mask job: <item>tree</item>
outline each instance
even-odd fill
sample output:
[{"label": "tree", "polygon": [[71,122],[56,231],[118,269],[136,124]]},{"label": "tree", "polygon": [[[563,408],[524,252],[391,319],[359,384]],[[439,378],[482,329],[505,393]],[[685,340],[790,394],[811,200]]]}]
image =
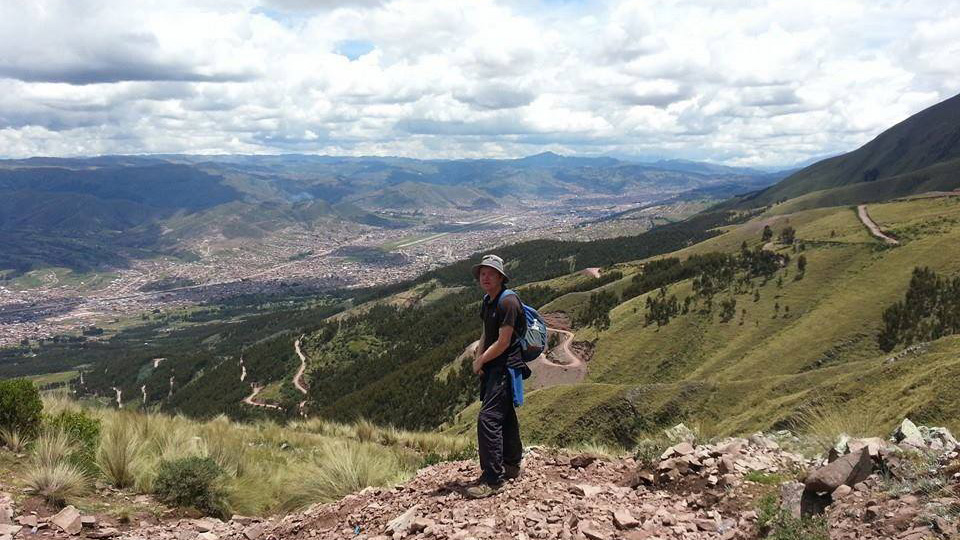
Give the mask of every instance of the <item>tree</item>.
[{"label": "tree", "polygon": [[736,310],[736,299],[732,297],[722,300],[720,305],[721,309],[720,316],[721,322],[728,322],[735,316]]},{"label": "tree", "polygon": [[793,227],[788,226],[781,231],[779,238],[780,243],[790,245],[794,244],[796,231]]},{"label": "tree", "polygon": [[773,236],[773,232],[769,225],[765,225],[762,234],[762,241],[765,243],[770,241],[771,240]]},{"label": "tree", "polygon": [[805,271],[807,267],[807,260],[805,255],[800,255],[797,261],[797,267],[798,273],[794,280],[799,280],[803,278]]},{"label": "tree", "polygon": [[608,329],[610,325],[609,311],[618,304],[617,296],[613,293],[604,290],[597,293],[592,293],[586,309],[579,320],[585,326],[591,326],[601,331]]},{"label": "tree", "polygon": [[647,312],[645,316],[645,326],[656,321],[658,327],[663,326],[669,323],[670,319],[678,314],[680,310],[679,303],[675,295],[671,295],[667,298],[667,288],[661,288],[656,296],[648,296],[646,302]]}]

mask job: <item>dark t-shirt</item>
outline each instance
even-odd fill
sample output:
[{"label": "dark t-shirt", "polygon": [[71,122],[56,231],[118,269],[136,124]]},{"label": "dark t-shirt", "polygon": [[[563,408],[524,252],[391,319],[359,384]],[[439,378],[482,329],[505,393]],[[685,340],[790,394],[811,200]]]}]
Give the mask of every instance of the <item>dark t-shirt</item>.
[{"label": "dark t-shirt", "polygon": [[508,357],[519,353],[519,344],[516,338],[516,329],[525,323],[522,319],[523,314],[519,298],[514,294],[510,294],[499,299],[497,303],[498,298],[485,298],[481,306],[480,315],[483,321],[484,335],[483,351],[494,344],[499,339],[499,331],[502,326],[512,326],[515,331],[511,339],[511,344],[501,356],[487,364],[492,367],[496,365],[505,365]]}]

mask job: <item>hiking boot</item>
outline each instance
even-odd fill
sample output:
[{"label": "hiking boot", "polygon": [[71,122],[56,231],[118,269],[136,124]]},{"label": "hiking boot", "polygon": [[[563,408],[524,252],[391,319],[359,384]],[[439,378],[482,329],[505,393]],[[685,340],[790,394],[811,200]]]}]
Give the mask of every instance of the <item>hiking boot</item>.
[{"label": "hiking boot", "polygon": [[522,471],[520,466],[516,465],[504,464],[504,478],[507,480],[511,480],[516,479],[520,477]]},{"label": "hiking boot", "polygon": [[471,480],[467,480],[460,485],[467,486],[473,486],[481,484],[486,482],[486,478],[484,475],[480,475],[480,476]]},{"label": "hiking boot", "polygon": [[481,482],[466,489],[464,494],[467,498],[474,499],[479,499],[489,497],[497,494],[501,492],[503,488],[503,484],[490,484],[485,482]]}]

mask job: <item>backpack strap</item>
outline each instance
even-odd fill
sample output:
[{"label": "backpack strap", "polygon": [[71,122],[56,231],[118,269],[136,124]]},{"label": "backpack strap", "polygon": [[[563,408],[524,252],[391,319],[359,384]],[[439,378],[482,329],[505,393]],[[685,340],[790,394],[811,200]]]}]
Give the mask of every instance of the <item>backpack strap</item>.
[{"label": "backpack strap", "polygon": [[520,317],[519,325],[514,325],[514,338],[518,341],[523,337],[526,331],[526,315],[522,301],[519,300],[519,296],[511,289],[504,289],[498,294],[496,303],[499,308],[503,297],[510,295],[516,296],[520,305],[519,313]]}]

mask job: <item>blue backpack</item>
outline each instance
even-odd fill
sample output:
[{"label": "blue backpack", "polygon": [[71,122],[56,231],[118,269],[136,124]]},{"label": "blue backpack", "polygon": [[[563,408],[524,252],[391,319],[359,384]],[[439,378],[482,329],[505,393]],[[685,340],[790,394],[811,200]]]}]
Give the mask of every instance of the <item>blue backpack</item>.
[{"label": "blue backpack", "polygon": [[[516,331],[521,348],[521,357],[524,362],[530,362],[536,359],[546,350],[547,344],[547,326],[544,319],[537,310],[521,302],[522,311],[524,318],[524,324],[522,328],[514,330]],[[507,289],[500,294],[498,302],[502,301],[503,297],[509,295],[517,296],[514,291]]]}]

